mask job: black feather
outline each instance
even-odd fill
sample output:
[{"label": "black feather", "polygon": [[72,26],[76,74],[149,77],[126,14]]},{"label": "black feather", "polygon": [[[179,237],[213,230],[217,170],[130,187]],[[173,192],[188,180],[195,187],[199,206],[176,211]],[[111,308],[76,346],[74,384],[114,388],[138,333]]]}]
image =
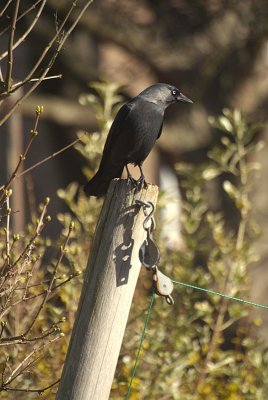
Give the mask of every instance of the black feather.
[{"label": "black feather", "polygon": [[107,191],[110,181],[114,178],[121,177],[124,168],[127,164],[132,163],[141,167],[143,162],[150,152],[155,142],[161,135],[165,110],[169,105],[178,101],[191,101],[181,94],[178,89],[170,85],[164,84],[155,84],[146,89],[136,97],[120,108],[115,118],[108,134],[106,142],[104,147],[102,159],[97,173],[87,184],[84,189],[87,195],[92,196],[103,196]]}]

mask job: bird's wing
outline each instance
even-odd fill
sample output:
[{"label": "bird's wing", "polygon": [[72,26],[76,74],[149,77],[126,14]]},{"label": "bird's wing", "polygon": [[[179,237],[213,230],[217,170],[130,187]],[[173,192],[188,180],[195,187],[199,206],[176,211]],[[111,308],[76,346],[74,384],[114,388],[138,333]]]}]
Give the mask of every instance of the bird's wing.
[{"label": "bird's wing", "polygon": [[115,142],[117,137],[120,133],[120,128],[125,122],[131,111],[133,107],[133,103],[129,102],[122,106],[118,112],[112,124],[107,137],[103,152],[103,155],[109,153],[111,149],[112,141]]},{"label": "bird's wing", "polygon": [[159,132],[157,138],[158,140],[161,135],[163,126],[163,125],[163,121],[159,130]]}]

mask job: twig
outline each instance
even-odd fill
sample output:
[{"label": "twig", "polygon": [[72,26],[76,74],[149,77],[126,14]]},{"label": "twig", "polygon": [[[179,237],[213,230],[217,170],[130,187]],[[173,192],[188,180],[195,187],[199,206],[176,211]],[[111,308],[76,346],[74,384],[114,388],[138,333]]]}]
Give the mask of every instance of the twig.
[{"label": "twig", "polygon": [[[41,292],[25,298],[22,298],[6,307],[4,311],[0,314],[0,318],[3,318],[10,310],[12,308],[23,302],[25,302],[33,299],[43,295],[46,293],[46,290],[45,290]],[[56,285],[51,289],[51,293],[54,292],[60,287],[67,283],[71,280],[80,275],[80,272],[78,272],[74,274],[69,276],[67,279],[60,283]]]},{"label": "twig", "polygon": [[6,382],[6,383],[3,384],[4,387],[7,383],[8,385],[12,380],[16,379],[16,375],[14,378],[14,376],[18,370],[22,367],[25,362],[27,362],[28,359],[32,357],[32,355],[36,353],[36,349],[34,348],[17,366],[11,373],[8,378]]},{"label": "twig", "polygon": [[[26,77],[16,89],[24,85],[32,79],[36,71],[53,45],[59,38],[63,30],[63,29],[76,5],[77,1],[74,1],[71,6],[59,28],[57,29],[56,33],[45,48],[41,55],[31,70]],[[54,62],[55,54],[57,54],[57,48],[54,55],[51,58],[48,63],[46,68],[41,76],[39,81],[38,81],[13,105],[8,113],[4,116],[0,122],[0,125],[6,121],[23,100],[29,96],[42,81],[49,71]],[[3,93],[2,96],[6,96],[7,93]]]},{"label": "twig", "polygon": [[[62,78],[62,74],[57,74],[59,75],[54,75],[48,76],[43,79],[44,81],[47,80],[56,79],[60,79]],[[13,85],[11,91],[10,89],[10,93],[12,93],[19,88],[24,81],[20,81]],[[40,78],[33,78],[28,81],[30,82],[36,82],[40,80]]]},{"label": "twig", "polygon": [[[44,219],[45,215],[50,199],[46,197],[44,206],[39,220],[34,234],[33,236],[27,245],[23,250],[16,260],[11,264],[8,270],[7,271],[6,264],[4,266],[0,272],[0,277],[3,277],[2,282],[0,288],[1,289],[15,267],[19,262],[26,254],[28,258],[29,258],[32,251],[34,247],[34,243],[35,239],[39,236],[46,223],[50,222],[50,218],[48,218],[45,222]],[[16,279],[14,283],[10,288],[10,293],[6,301],[5,306],[2,306],[2,310],[5,310],[5,308],[11,296],[12,292],[13,289],[17,282],[16,283]],[[5,311],[1,313],[0,318],[6,313],[5,312]]]},{"label": "twig", "polygon": [[2,16],[10,4],[13,0],[8,0],[4,7],[3,8],[0,12],[0,17],[2,17]]},{"label": "twig", "polygon": [[0,390],[8,391],[23,392],[32,392],[40,394],[56,385],[57,384],[59,383],[60,379],[59,379],[52,384],[44,388],[40,389],[25,389],[11,388],[7,386],[6,386],[1,389],[0,387]]},{"label": "twig", "polygon": [[69,148],[72,147],[81,140],[81,137],[80,137],[64,147],[58,151],[54,153],[40,161],[35,164],[27,169],[18,174],[17,178],[19,178],[25,174],[29,172],[33,169],[39,166],[44,163],[60,154]]},{"label": "twig", "polygon": [[12,78],[13,58],[13,48],[14,38],[16,26],[17,19],[20,0],[16,0],[15,7],[12,17],[11,29],[9,38],[8,53],[8,61],[6,77],[5,82],[5,89],[8,93],[12,85]]},{"label": "twig", "polygon": [[[32,86],[10,109],[0,121],[0,127],[8,119],[21,103],[23,101],[38,87],[46,76],[52,66],[62,47],[67,39],[74,29],[89,6],[92,4],[93,0],[88,0],[87,2],[78,15],[75,21],[64,35],[61,41],[58,45],[53,56],[52,56],[42,74],[39,80],[34,84]],[[33,75],[54,43],[60,36],[61,32],[74,8],[76,6],[76,2],[73,2],[72,6],[63,21],[54,37],[50,42],[36,63],[32,70],[25,79],[21,85],[21,86],[33,78]]]},{"label": "twig", "polygon": [[8,189],[15,178],[20,167],[22,163],[26,158],[31,145],[33,141],[37,134],[37,129],[40,116],[43,111],[43,107],[37,106],[36,111],[36,117],[33,130],[31,130],[30,138],[29,139],[28,143],[24,152],[20,157],[16,167],[7,183],[2,187],[1,186],[0,190],[2,190],[2,193],[0,197],[0,201],[2,201],[5,195],[7,189]]},{"label": "twig", "polygon": [[4,366],[1,373],[1,385],[3,386],[4,381],[4,377],[7,366],[8,358],[8,357],[7,355]]},{"label": "twig", "polygon": [[[43,0],[37,0],[36,2],[21,14],[17,17],[17,22],[25,16],[31,11],[37,7],[37,5]],[[4,30],[0,32],[0,36],[2,36],[10,27],[10,25],[9,25],[4,29],[2,29]],[[1,13],[0,16],[1,18]],[[14,0],[10,0],[12,1]]]},{"label": "twig", "polygon": [[[24,256],[29,250],[32,251],[32,247],[34,244],[35,239],[39,236],[41,232],[45,225],[45,222],[50,222],[50,219],[46,221],[44,221],[44,219],[50,199],[47,197],[45,200],[43,209],[42,210],[40,217],[37,224],[35,232],[32,238],[28,244],[22,252],[17,259],[13,264],[14,267]],[[28,256],[29,258],[29,254],[28,252]]]},{"label": "twig", "polygon": [[[81,137],[77,139],[67,145],[51,155],[46,157],[40,161],[23,171],[15,176],[14,178],[19,178],[26,174],[37,167],[48,161],[57,156],[69,148],[73,146],[81,140],[82,135]],[[4,190],[5,185],[4,187],[4,185],[0,187],[0,190]]]},{"label": "twig", "polygon": [[32,263],[32,266],[29,272],[27,272],[27,277],[25,286],[24,291],[22,298],[22,300],[25,300],[27,297],[28,290],[29,288],[35,286],[39,286],[37,285],[30,285],[30,281],[33,275],[33,271],[36,265],[37,261],[39,261],[40,257],[37,257],[35,261],[35,262]]},{"label": "twig", "polygon": [[30,362],[23,366],[32,356],[38,353],[42,352],[55,341],[59,339],[61,337],[59,336],[58,336],[54,338],[45,343],[44,343],[37,348],[33,348],[33,349],[17,366],[10,374],[5,383],[2,378],[2,390],[4,389],[5,391],[6,386],[16,379],[18,376],[22,375],[24,371],[31,367],[39,360],[43,357],[43,354],[41,354],[36,357]]},{"label": "twig", "polygon": [[[212,360],[218,345],[218,341],[220,334],[222,331],[222,327],[224,322],[224,318],[227,308],[229,299],[225,298],[221,299],[221,300],[215,326],[212,335],[207,353],[200,373],[195,387],[194,395],[197,396],[202,385],[205,380],[208,373],[208,366]],[[229,266],[223,287],[222,293],[227,293],[231,275],[231,267]]]},{"label": "twig", "polygon": [[72,231],[73,231],[74,227],[74,223],[72,221],[69,227],[69,230],[64,243],[61,247],[60,254],[59,258],[55,266],[50,283],[48,288],[45,292],[45,295],[37,311],[35,316],[25,332],[25,336],[30,332],[38,317],[46,303],[49,296],[51,292],[55,279],[57,271],[58,268],[62,261]]},{"label": "twig", "polygon": [[10,266],[10,216],[11,212],[10,205],[9,199],[10,201],[10,193],[11,192],[7,191],[6,202],[7,213],[6,224],[6,251],[7,263],[8,269]]},{"label": "twig", "polygon": [[227,309],[228,303],[228,299],[224,297],[221,301],[219,310],[214,330],[210,341],[209,348],[207,353],[200,373],[198,379],[195,389],[194,395],[196,396],[199,392],[200,388],[201,388],[203,383],[205,380],[208,373],[208,366],[212,360],[218,345],[218,341],[220,334],[222,330],[222,326],[224,321],[224,317]]},{"label": "twig", "polygon": [[0,338],[1,340],[2,335],[4,331],[4,329],[6,326],[6,322],[2,321],[1,320],[0,326],[1,325],[0,334]]},{"label": "twig", "polygon": [[15,336],[2,338],[0,342],[0,347],[3,346],[13,345],[14,347],[14,344],[25,344],[33,342],[38,342],[36,341],[42,340],[54,333],[55,333],[55,326],[57,325],[54,325],[50,328],[44,333],[42,335],[31,338],[27,338],[26,339],[25,334],[23,334]]},{"label": "twig", "polygon": [[[42,0],[42,4],[41,4],[39,9],[31,24],[21,37],[12,45],[12,51],[16,49],[27,37],[30,33],[38,21],[41,14],[45,5],[47,0]],[[5,58],[8,54],[8,51],[4,51],[0,56],[0,61]],[[8,91],[9,93],[9,90]]]},{"label": "twig", "polygon": [[[73,146],[81,140],[81,138],[85,135],[81,135],[80,138],[77,139],[70,143],[51,155],[46,157],[32,166],[28,168],[20,173],[17,173],[13,172],[12,177],[11,176],[12,181],[17,178],[19,178],[26,174],[37,167],[48,161],[53,158],[57,156],[69,148]],[[10,186],[9,181],[7,184],[0,186],[0,191],[3,191],[2,196],[1,194],[0,201],[3,196],[4,196],[4,192],[8,184],[8,188]],[[18,169],[17,167],[16,170]]]},{"label": "twig", "polygon": [[[19,291],[24,291],[31,288],[35,288],[39,286],[43,286],[50,282],[50,279],[42,281],[39,283],[38,283],[30,285],[28,283],[28,279],[25,286],[20,286],[15,288],[14,290]],[[0,298],[4,296],[7,292],[7,290],[0,292]],[[23,296],[22,300],[26,300],[25,299],[29,300],[31,298],[27,297],[29,298]],[[26,272],[26,274],[32,276],[32,269],[30,272]],[[13,303],[12,306],[14,306],[18,304],[17,302],[15,303]],[[43,294],[45,292],[43,292],[39,294]],[[57,278],[55,279],[59,279],[61,278]]]}]

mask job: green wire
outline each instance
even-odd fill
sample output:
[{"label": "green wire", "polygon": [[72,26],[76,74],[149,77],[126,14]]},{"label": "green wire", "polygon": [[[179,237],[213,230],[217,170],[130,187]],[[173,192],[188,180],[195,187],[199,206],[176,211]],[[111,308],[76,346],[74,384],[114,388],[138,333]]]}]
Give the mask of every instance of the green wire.
[{"label": "green wire", "polygon": [[140,354],[142,346],[144,340],[147,327],[149,319],[155,296],[155,289],[152,294],[149,307],[147,313],[146,317],[142,334],[135,362],[132,373],[130,382],[128,388],[127,394],[126,395],[125,400],[128,400],[131,392],[131,388],[134,377],[136,372],[138,361],[140,357]]},{"label": "green wire", "polygon": [[[171,281],[175,284],[179,285],[193,289],[220,296],[225,298],[243,303],[249,305],[265,309],[268,309],[268,306],[257,303],[228,295],[219,292],[193,285],[178,281]],[[128,400],[131,392],[131,388],[136,371],[138,363],[140,356],[142,346],[145,336],[150,315],[154,300],[155,296],[155,290],[152,295],[147,313],[141,338],[134,365],[125,400]]]},{"label": "green wire", "polygon": [[261,308],[268,309],[268,306],[253,302],[236,297],[235,297],[211,290],[203,288],[193,285],[185,283],[178,281],[173,281],[173,283],[183,286],[191,288],[197,290],[205,292],[210,294],[214,294],[231,300],[242,302],[242,303]]}]

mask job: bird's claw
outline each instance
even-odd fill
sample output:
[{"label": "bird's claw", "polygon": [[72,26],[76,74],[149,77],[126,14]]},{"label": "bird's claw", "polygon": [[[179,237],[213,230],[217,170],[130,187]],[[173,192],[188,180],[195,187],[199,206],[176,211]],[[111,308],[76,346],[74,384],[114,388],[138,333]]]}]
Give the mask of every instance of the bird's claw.
[{"label": "bird's claw", "polygon": [[144,176],[142,175],[136,182],[136,186],[139,191],[143,188],[147,189],[148,187],[148,183],[146,181]]},{"label": "bird's claw", "polygon": [[129,185],[129,183],[136,187],[136,182],[137,182],[132,176],[128,176],[127,178],[127,182]]}]

